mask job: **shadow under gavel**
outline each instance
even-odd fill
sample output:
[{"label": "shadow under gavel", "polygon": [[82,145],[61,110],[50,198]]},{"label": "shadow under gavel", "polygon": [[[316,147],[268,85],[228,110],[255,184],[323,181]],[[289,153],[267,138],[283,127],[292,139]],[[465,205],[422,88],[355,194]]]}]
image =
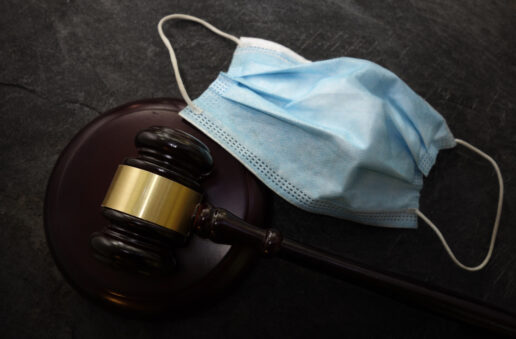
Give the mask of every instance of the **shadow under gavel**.
[{"label": "shadow under gavel", "polygon": [[507,334],[516,335],[516,317],[512,314],[477,300],[402,277],[365,266],[320,249],[314,248],[283,237],[278,230],[261,228],[247,223],[226,210],[214,207],[203,201],[200,181],[210,173],[213,163],[209,150],[201,141],[183,131],[162,127],[152,127],[142,131],[136,136],[135,143],[138,149],[138,155],[127,159],[119,166],[102,204],[102,213],[111,222],[102,231],[92,234],[91,243],[96,258],[115,267],[152,276],[174,274],[176,263],[174,248],[187,245],[188,238],[192,232],[218,243],[248,245],[267,255],[278,255],[294,262],[330,273],[351,282],[406,302],[485,328]]}]

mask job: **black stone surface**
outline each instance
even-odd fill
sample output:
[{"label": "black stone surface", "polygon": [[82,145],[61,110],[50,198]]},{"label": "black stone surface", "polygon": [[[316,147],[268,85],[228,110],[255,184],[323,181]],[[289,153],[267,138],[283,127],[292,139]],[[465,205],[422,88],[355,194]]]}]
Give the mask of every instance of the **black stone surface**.
[{"label": "black stone surface", "polygon": [[[434,337],[465,338],[488,335],[469,326],[401,304],[336,279],[277,259],[263,259],[228,297],[209,308],[182,318],[136,319],[112,313],[83,298],[64,281],[51,258],[44,237],[42,215],[46,181],[60,151],[80,128],[106,109],[137,99],[152,97],[179,97],[168,57],[155,28],[160,17],[172,13],[186,13],[202,17],[219,28],[238,36],[252,36],[277,41],[313,60],[344,56],[365,58],[391,69],[434,106],[446,119],[454,135],[480,147],[498,162],[505,178],[506,192],[500,231],[492,261],[481,273],[465,272],[454,266],[431,230],[423,224],[416,230],[397,230],[369,227],[304,212],[273,196],[270,225],[299,240],[333,250],[353,259],[465,293],[516,313],[516,148],[516,56],[516,3],[512,1],[269,1],[245,2],[236,0],[212,1],[25,1],[4,0],[0,6],[0,153],[2,157],[0,168],[0,335],[5,338],[178,337],[389,337],[397,338]],[[498,188],[494,172],[487,162],[463,148],[441,152],[422,192],[421,209],[439,226],[459,258],[468,264],[478,263],[485,255],[495,211]],[[182,74],[191,96],[196,98],[229,63],[235,45],[194,24],[179,22],[168,24],[166,30],[177,49]]]}]

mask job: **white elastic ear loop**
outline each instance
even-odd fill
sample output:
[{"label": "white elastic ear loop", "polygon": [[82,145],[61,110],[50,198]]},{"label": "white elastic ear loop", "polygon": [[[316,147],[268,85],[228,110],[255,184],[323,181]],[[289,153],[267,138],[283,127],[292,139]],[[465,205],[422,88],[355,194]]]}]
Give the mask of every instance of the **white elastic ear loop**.
[{"label": "white elastic ear loop", "polygon": [[489,261],[492,255],[499,226],[502,209],[504,186],[502,176],[499,168],[496,162],[488,155],[472,145],[460,139],[456,139],[457,143],[462,145],[482,156],[490,162],[494,168],[498,178],[499,186],[499,194],[497,210],[488,251],[487,255],[479,265],[475,266],[467,266],[461,263],[456,257],[450,248],[439,229],[418,209],[415,210],[416,214],[425,222],[429,225],[436,234],[442,243],[445,249],[454,263],[463,269],[469,271],[477,271],[483,269]]},{"label": "white elastic ear loop", "polygon": [[231,40],[238,44],[240,43],[240,40],[236,37],[220,30],[215,27],[207,22],[199,18],[193,16],[182,14],[172,14],[162,18],[159,22],[158,27],[158,31],[161,38],[163,42],[167,48],[169,52],[178,87],[183,98],[191,109],[197,114],[203,113],[201,109],[194,104],[190,98],[186,90],[179,72],[178,64],[177,59],[171,44],[169,40],[165,35],[162,28],[163,25],[166,21],[174,19],[179,19],[193,21],[201,24],[213,32],[223,37]]}]

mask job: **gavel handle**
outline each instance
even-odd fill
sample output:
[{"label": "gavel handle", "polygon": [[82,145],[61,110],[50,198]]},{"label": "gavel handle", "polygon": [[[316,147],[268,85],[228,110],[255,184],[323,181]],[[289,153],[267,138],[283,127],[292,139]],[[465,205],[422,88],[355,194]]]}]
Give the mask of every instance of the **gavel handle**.
[{"label": "gavel handle", "polygon": [[212,207],[206,204],[198,206],[194,219],[194,231],[202,237],[208,238],[218,243],[251,245],[266,254],[275,254],[301,264],[309,266],[318,270],[323,270],[351,282],[383,294],[454,318],[474,325],[505,334],[516,335],[516,316],[479,300],[464,296],[454,292],[435,287],[413,280],[390,273],[380,271],[341,257],[323,250],[302,244],[293,240],[283,238],[280,232],[274,229],[264,229],[247,223],[226,210]]}]

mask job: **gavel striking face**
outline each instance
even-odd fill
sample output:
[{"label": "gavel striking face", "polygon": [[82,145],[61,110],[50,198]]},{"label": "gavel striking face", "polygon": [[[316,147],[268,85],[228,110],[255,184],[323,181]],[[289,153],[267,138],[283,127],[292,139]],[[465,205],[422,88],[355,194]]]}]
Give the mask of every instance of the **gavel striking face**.
[{"label": "gavel striking face", "polygon": [[103,231],[92,235],[91,244],[97,258],[116,266],[146,274],[169,273],[173,271],[175,264],[173,248],[184,245],[190,233],[194,213],[197,205],[201,202],[202,192],[199,181],[211,171],[213,161],[208,148],[196,138],[184,132],[164,127],[152,127],[138,133],[135,139],[138,155],[126,159],[118,168],[102,204],[102,213],[111,223]]}]

